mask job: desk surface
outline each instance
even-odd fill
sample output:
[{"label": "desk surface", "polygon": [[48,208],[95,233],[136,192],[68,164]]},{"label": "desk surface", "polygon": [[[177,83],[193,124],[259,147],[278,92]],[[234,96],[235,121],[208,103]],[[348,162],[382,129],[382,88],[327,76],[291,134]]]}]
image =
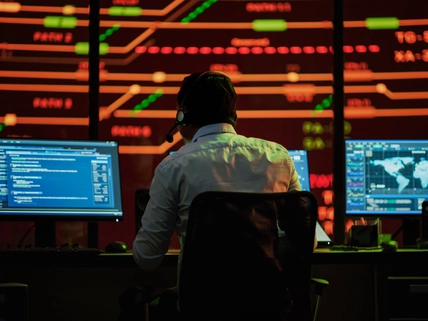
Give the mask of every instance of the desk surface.
[{"label": "desk surface", "polygon": [[[33,267],[133,267],[137,266],[133,258],[132,252],[129,251],[125,253],[102,253],[98,255],[89,255],[82,256],[76,255],[45,255],[41,257],[22,255],[15,255],[8,257],[2,257],[2,263],[0,267],[12,266],[17,265],[23,266],[27,265]],[[399,264],[417,260],[422,262],[427,261],[428,255],[428,249],[403,248],[393,252],[387,252],[379,249],[371,250],[345,251],[332,251],[327,248],[315,249],[312,260],[313,264],[384,264]],[[178,250],[171,250],[165,257],[162,263],[163,267],[176,267],[178,256]]]},{"label": "desk surface", "polygon": [[314,250],[313,259],[313,264],[348,264],[346,263],[357,264],[361,263],[364,264],[370,263],[375,264],[386,263],[391,264],[400,263],[404,263],[408,260],[413,260],[420,259],[425,261],[428,257],[428,249],[406,248],[400,248],[396,251],[384,251],[381,249],[372,249],[368,250],[360,249],[357,251],[331,251],[328,247]]},{"label": "desk surface", "polygon": [[[16,282],[29,284],[29,307],[32,312],[32,321],[45,321],[82,320],[82,315],[86,316],[85,320],[99,320],[114,321],[118,319],[119,311],[118,296],[126,289],[137,284],[154,284],[156,289],[163,289],[176,285],[176,267],[178,255],[177,251],[171,251],[164,259],[160,268],[153,272],[145,272],[137,267],[131,252],[117,254],[103,253],[99,255],[82,257],[67,255],[60,257],[54,255],[41,258],[25,256],[0,257],[0,282]],[[407,271],[411,269],[413,274],[426,275],[428,268],[427,262],[428,250],[408,249],[400,249],[396,252],[384,252],[380,250],[366,251],[331,251],[327,249],[316,249],[313,256],[314,276],[329,280],[330,284],[326,293],[327,297],[320,312],[320,319],[357,321],[361,320],[374,321],[375,309],[373,297],[374,271],[379,271],[379,275],[409,275]],[[46,306],[51,307],[46,315]],[[400,273],[393,271],[391,265]],[[324,311],[330,311],[327,317]]]}]

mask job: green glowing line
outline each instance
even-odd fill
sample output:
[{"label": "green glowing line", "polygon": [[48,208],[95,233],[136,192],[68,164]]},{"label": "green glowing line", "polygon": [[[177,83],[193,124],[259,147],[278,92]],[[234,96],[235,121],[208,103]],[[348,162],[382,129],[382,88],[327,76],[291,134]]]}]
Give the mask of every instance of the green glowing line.
[{"label": "green glowing line", "polygon": [[[89,43],[87,42],[77,42],[75,45],[75,53],[81,55],[85,55],[89,54]],[[107,43],[100,43],[99,50],[99,54],[101,55],[105,55],[108,53],[109,49],[109,44]]]},{"label": "green glowing line", "polygon": [[316,105],[314,109],[314,111],[321,111],[327,108],[331,107],[331,105],[333,101],[333,95],[329,95],[327,99],[326,97],[321,103]]},{"label": "green glowing line", "polygon": [[373,17],[371,18],[367,18],[365,22],[366,22],[366,25],[367,29],[372,30],[393,29],[398,29],[400,26],[400,22],[398,18],[394,17]]},{"label": "green glowing line", "polygon": [[187,15],[189,16],[187,16],[181,20],[181,23],[188,23],[192,20],[194,20],[197,16],[201,14],[213,4],[218,1],[216,0],[207,0],[204,2],[192,12]]},{"label": "green glowing line", "polygon": [[113,6],[108,9],[108,14],[111,16],[140,16],[142,12],[142,8],[140,7],[127,7],[117,6]]},{"label": "green glowing line", "polygon": [[111,36],[114,32],[120,29],[120,25],[119,24],[115,24],[114,26],[106,30],[104,34],[102,34],[99,36],[99,40],[100,42],[104,41],[107,37]]},{"label": "green glowing line", "polygon": [[155,93],[149,95],[148,97],[144,99],[138,104],[133,108],[133,112],[137,112],[148,107],[149,105],[153,103],[159,98],[163,95],[163,90],[160,88],[153,92]]},{"label": "green glowing line", "polygon": [[76,28],[77,24],[77,20],[78,21],[76,17],[72,17],[52,16],[46,16],[43,21],[44,27],[47,28],[59,28],[72,29]]},{"label": "green glowing line", "polygon": [[252,26],[253,30],[259,32],[270,31],[274,31],[278,32],[279,31],[283,31],[287,30],[287,23],[285,20],[279,19],[261,19],[259,20],[255,20],[252,22]]}]

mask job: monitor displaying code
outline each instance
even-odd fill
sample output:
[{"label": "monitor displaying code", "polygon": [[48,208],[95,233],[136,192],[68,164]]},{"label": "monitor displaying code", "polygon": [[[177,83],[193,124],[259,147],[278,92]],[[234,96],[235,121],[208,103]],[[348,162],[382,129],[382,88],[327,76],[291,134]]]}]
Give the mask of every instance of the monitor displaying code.
[{"label": "monitor displaying code", "polygon": [[0,139],[0,218],[27,215],[32,217],[37,216],[59,216],[69,219],[81,219],[87,216],[99,218],[108,217],[119,219],[123,216],[122,209],[118,157],[118,147],[116,142],[49,140]]}]

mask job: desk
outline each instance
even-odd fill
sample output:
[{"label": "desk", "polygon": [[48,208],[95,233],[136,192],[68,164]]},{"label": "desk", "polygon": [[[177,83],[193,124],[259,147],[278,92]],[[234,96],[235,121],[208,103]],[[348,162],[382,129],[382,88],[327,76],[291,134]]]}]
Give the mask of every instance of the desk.
[{"label": "desk", "polygon": [[351,251],[331,251],[327,248],[322,248],[320,249],[316,249],[313,255],[313,264],[341,264],[352,263],[356,264],[360,263],[383,264],[398,264],[403,261],[414,262],[420,260],[426,261],[428,258],[428,249],[405,248],[401,248],[396,251],[389,252],[380,250],[382,249]]},{"label": "desk", "polygon": [[313,275],[330,280],[330,285],[326,292],[321,308],[326,319],[329,314],[334,315],[330,320],[371,320],[375,321],[398,320],[428,320],[428,310],[423,302],[428,300],[428,292],[427,288],[428,280],[428,250],[405,248],[392,252],[385,252],[381,250],[341,251],[331,251],[327,249],[316,249],[313,258]]},{"label": "desk", "polygon": [[0,258],[0,282],[5,283],[15,282],[28,284],[30,321],[118,321],[120,310],[118,297],[121,293],[130,287],[140,284],[152,284],[157,289],[163,289],[176,285],[176,270],[177,254],[173,253],[166,256],[164,262],[156,271],[150,272],[142,271],[135,263],[131,252],[120,254],[110,254],[104,253],[100,255],[81,257],[70,255],[62,257],[58,255],[46,256],[39,258],[25,256],[14,256],[6,260],[4,256]]},{"label": "desk", "polygon": [[[16,282],[29,284],[29,305],[31,321],[118,321],[119,311],[118,295],[131,286],[150,283],[159,290],[176,285],[176,265],[178,256],[176,252],[169,253],[156,271],[145,272],[138,268],[133,259],[131,252],[120,254],[103,254],[81,260],[70,256],[60,259],[52,256],[37,260],[26,257],[15,257],[8,260],[0,259],[0,282]],[[397,292],[389,295],[391,284],[404,293],[406,286],[402,284],[407,279],[393,279],[412,276],[428,277],[428,250],[401,249],[396,252],[366,251],[350,252],[334,252],[327,249],[317,249],[313,256],[313,277],[327,278],[330,283],[322,300],[319,313],[320,320],[347,321],[387,321],[392,310],[395,314]]]}]

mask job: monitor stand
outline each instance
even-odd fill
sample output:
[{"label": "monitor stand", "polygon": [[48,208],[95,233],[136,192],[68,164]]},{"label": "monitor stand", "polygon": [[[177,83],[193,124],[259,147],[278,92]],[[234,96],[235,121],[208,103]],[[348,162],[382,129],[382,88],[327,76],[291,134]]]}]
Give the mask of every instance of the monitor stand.
[{"label": "monitor stand", "polygon": [[36,221],[35,224],[35,247],[55,247],[56,245],[56,222],[54,221]]},{"label": "monitor stand", "polygon": [[98,223],[96,222],[88,222],[88,233],[87,238],[88,248],[98,248]]},{"label": "monitor stand", "polygon": [[[35,221],[35,247],[57,247],[56,240],[56,221]],[[93,248],[98,248],[98,222],[88,222],[88,247]]]},{"label": "monitor stand", "polygon": [[403,221],[402,229],[403,235],[403,246],[406,247],[412,247],[417,245],[417,240],[420,236],[420,221],[419,219],[415,219],[405,218]]}]

